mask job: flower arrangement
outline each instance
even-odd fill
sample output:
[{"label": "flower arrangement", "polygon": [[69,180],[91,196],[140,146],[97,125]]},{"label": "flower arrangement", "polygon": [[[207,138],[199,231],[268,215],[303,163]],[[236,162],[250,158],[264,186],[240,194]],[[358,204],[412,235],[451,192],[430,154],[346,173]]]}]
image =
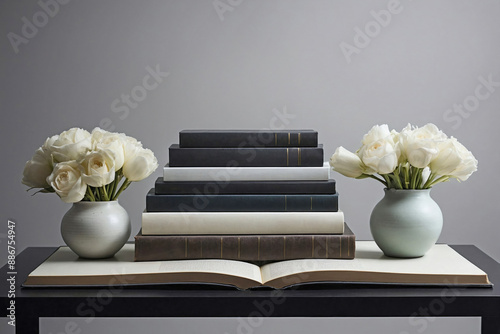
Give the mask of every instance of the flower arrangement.
[{"label": "flower arrangement", "polygon": [[59,134],[48,138],[42,146],[36,150],[31,160],[26,162],[23,173],[22,183],[33,189],[38,187],[42,193],[56,193],[65,203],[72,203],[82,201],[113,201],[134,181],[139,181],[149,176],[158,166],[157,160],[152,151],[143,147],[139,141],[122,133],[112,133],[96,127],[91,133],[79,128],[72,128]]},{"label": "flower arrangement", "polygon": [[361,147],[354,153],[339,146],[330,159],[330,166],[336,171],[346,176],[359,179],[372,178],[383,183],[386,188],[405,189],[428,189],[438,183],[454,178],[460,181],[466,181],[473,172],[477,170],[477,162],[472,153],[453,137],[449,137],[440,130],[434,124],[430,123],[420,128],[409,124],[399,133],[394,130],[390,131],[387,124],[374,126],[363,138]]}]

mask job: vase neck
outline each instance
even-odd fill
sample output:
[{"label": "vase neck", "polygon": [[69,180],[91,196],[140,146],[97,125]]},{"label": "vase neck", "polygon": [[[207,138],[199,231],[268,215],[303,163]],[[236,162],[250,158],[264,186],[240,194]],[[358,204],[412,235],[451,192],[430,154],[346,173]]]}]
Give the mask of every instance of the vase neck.
[{"label": "vase neck", "polygon": [[423,197],[421,196],[429,197],[431,189],[402,189],[384,188],[385,196],[397,198],[416,197]]}]

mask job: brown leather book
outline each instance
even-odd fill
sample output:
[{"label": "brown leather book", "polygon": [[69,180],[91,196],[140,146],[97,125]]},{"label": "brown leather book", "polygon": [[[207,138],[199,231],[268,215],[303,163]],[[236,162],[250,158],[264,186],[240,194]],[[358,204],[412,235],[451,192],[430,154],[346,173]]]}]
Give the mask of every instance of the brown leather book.
[{"label": "brown leather book", "polygon": [[218,259],[237,260],[253,262],[262,262],[298,259],[353,259],[355,254],[355,236],[346,223],[342,234],[294,235],[146,235],[142,235],[141,230],[135,237],[135,261],[155,261],[193,259]]}]

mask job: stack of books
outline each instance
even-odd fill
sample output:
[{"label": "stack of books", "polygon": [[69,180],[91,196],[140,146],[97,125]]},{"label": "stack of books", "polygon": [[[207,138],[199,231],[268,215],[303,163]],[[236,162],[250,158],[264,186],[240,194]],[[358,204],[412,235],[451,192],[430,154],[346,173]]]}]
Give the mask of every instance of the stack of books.
[{"label": "stack of books", "polygon": [[169,147],[169,162],[164,168],[163,178],[158,178],[153,189],[146,195],[146,208],[142,216],[142,229],[135,237],[135,261],[148,261],[199,259],[222,259],[255,262],[266,262],[296,259],[353,259],[355,252],[355,236],[344,221],[344,213],[338,209],[338,196],[335,180],[329,178],[329,164],[324,162],[323,146],[318,144],[318,133],[312,130],[278,131],[205,131],[184,130],[179,133],[179,143]]}]

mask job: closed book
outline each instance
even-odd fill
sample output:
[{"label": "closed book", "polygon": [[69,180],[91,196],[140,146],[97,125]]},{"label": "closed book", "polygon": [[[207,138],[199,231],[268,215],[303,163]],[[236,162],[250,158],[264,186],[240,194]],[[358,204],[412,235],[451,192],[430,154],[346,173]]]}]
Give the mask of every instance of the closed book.
[{"label": "closed book", "polygon": [[218,130],[184,130],[179,133],[179,141],[180,147],[273,147],[316,147],[318,144],[318,132],[311,130]]},{"label": "closed book", "polygon": [[234,181],[221,184],[214,181],[165,181],[160,176],[155,183],[155,194],[204,194],[208,195],[227,194],[332,194],[336,193],[336,182],[333,178],[326,181],[298,181],[294,180],[288,181]]},{"label": "closed book", "polygon": [[305,181],[316,180],[321,180],[325,181],[329,179],[330,166],[328,162],[325,162],[322,167],[240,167],[230,164],[225,167],[172,167],[168,164],[163,168],[164,181],[206,181],[213,182],[218,185],[223,186],[229,182],[236,181],[278,181],[301,180]]},{"label": "closed book", "polygon": [[334,212],[338,211],[338,194],[313,194],[309,195],[301,194],[233,194],[225,195],[187,194],[157,195],[153,187],[148,193],[146,197],[146,212],[178,212],[183,211],[216,212],[222,211],[235,212],[247,211],[282,212],[322,212],[327,211]]},{"label": "closed book", "polygon": [[319,167],[323,165],[324,161],[324,152],[321,144],[316,147],[285,147],[255,148],[251,147],[229,148],[182,148],[177,144],[172,144],[169,149],[169,165],[172,167],[225,167],[230,162],[238,167]]},{"label": "closed book", "polygon": [[205,234],[216,235],[239,234],[342,234],[344,230],[344,214],[340,210],[336,212],[188,212],[142,212],[142,234],[147,235],[182,235]]},{"label": "closed book", "polygon": [[135,237],[135,261],[155,261],[193,259],[217,259],[238,260],[254,262],[265,261],[276,261],[298,259],[353,259],[355,252],[355,236],[345,223],[343,234],[329,235],[186,235],[156,236],[143,235],[141,230]]}]

